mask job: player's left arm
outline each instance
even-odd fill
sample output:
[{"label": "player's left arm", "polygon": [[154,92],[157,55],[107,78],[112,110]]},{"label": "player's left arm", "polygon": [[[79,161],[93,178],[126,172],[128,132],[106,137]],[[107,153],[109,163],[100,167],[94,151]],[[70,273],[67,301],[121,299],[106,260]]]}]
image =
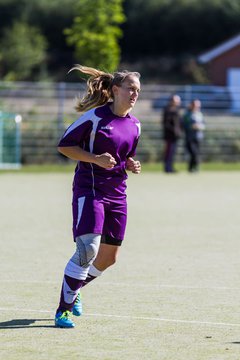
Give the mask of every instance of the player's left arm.
[{"label": "player's left arm", "polygon": [[140,122],[138,122],[136,123],[137,131],[137,135],[134,142],[133,146],[131,150],[127,155],[126,166],[126,170],[130,171],[135,174],[139,174],[141,171],[141,165],[140,161],[136,160],[135,161],[133,157],[136,155],[136,150],[141,132],[141,127]]},{"label": "player's left arm", "polygon": [[136,160],[135,161],[132,157],[128,157],[130,158],[127,158],[126,163],[126,170],[130,171],[135,174],[139,174],[141,171],[141,165],[140,161]]}]

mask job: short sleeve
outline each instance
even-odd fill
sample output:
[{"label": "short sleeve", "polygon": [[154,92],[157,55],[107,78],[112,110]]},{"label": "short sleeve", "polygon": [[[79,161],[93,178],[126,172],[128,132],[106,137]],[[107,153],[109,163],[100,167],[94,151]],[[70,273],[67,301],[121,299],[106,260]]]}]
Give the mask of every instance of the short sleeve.
[{"label": "short sleeve", "polygon": [[140,122],[137,122],[136,124],[138,131],[137,136],[134,141],[133,144],[131,151],[128,153],[127,157],[134,157],[136,155],[136,151],[137,147],[141,132],[141,126]]},{"label": "short sleeve", "polygon": [[65,132],[59,142],[58,146],[60,147],[81,146],[83,146],[82,145],[86,139],[88,139],[92,130],[92,121],[90,120],[86,120],[83,115],[83,117],[81,117],[71,125],[69,127]]}]

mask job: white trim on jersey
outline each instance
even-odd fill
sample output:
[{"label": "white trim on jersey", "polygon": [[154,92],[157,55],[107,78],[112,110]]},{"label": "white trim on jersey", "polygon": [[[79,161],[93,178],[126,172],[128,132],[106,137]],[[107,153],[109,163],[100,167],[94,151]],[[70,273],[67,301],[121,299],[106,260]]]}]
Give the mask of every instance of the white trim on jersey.
[{"label": "white trim on jersey", "polygon": [[[94,115],[91,120],[92,120],[93,124],[93,127],[90,136],[89,149],[90,153],[93,153],[93,148],[96,135],[96,131],[99,121],[103,119],[99,117],[94,114]],[[92,164],[90,163],[91,168],[92,182],[92,188],[93,194],[95,197],[95,185],[94,170]]]},{"label": "white trim on jersey", "polygon": [[[68,128],[62,138],[64,139],[64,137],[65,137],[79,126],[85,122],[87,121],[91,121],[92,123],[92,130],[90,134],[89,148],[89,152],[93,154],[94,140],[95,142],[96,132],[97,128],[100,120],[102,120],[102,118],[98,117],[95,113],[96,108],[90,110],[85,113]],[[92,164],[90,164],[91,168],[92,182],[92,190],[95,197],[95,192],[94,185],[95,187],[94,170]],[[79,222],[80,222],[80,218],[78,218],[78,221],[76,226],[78,226]],[[78,214],[78,216],[82,216],[79,213]],[[80,207],[78,211],[81,210]],[[81,204],[78,205],[81,206]]]},{"label": "white trim on jersey", "polygon": [[95,190],[95,185],[94,170],[91,162],[90,164],[91,168],[92,182],[92,190],[94,197],[96,195]]},{"label": "white trim on jersey", "polygon": [[141,133],[141,126],[140,122],[138,123],[136,123],[136,125],[138,129],[138,137],[140,137]]},{"label": "white trim on jersey", "polygon": [[84,204],[85,200],[85,196],[83,197],[79,197],[78,200],[78,215],[76,227],[77,228],[80,222],[82,214]]},{"label": "white trim on jersey", "polygon": [[96,134],[96,130],[98,126],[99,121],[103,119],[99,117],[94,114],[94,116],[90,119],[93,123],[93,127],[90,135],[89,150],[91,154],[93,151],[93,147],[95,139]]},{"label": "white trim on jersey", "polygon": [[87,120],[92,121],[92,117],[94,117],[94,113],[95,109],[92,109],[88,111],[81,116],[71,125],[69,127],[64,134],[62,138],[66,137],[69,133],[75,129]]}]

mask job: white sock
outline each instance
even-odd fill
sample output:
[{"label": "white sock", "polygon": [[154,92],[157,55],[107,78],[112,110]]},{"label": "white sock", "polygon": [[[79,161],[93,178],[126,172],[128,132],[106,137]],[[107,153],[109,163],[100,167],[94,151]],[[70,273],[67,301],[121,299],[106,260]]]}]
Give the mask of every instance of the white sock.
[{"label": "white sock", "polygon": [[75,279],[82,280],[86,279],[88,273],[89,267],[84,268],[76,264],[70,260],[69,261],[66,266],[64,273],[66,275],[70,277]]},{"label": "white sock", "polygon": [[101,276],[101,275],[103,271],[98,270],[93,264],[92,264],[89,269],[88,274],[89,275],[94,276],[92,277],[96,277]]}]

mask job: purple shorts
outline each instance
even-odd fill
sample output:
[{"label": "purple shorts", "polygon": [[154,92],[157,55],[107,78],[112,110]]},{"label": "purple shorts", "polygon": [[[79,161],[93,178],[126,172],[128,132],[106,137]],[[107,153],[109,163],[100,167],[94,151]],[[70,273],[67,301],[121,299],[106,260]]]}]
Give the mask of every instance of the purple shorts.
[{"label": "purple shorts", "polygon": [[123,240],[124,237],[127,219],[127,205],[126,198],[110,200],[103,197],[97,196],[93,197],[92,195],[81,196],[74,194],[72,203],[73,219],[73,235],[74,239],[81,235],[91,233],[104,235],[119,240]]}]

